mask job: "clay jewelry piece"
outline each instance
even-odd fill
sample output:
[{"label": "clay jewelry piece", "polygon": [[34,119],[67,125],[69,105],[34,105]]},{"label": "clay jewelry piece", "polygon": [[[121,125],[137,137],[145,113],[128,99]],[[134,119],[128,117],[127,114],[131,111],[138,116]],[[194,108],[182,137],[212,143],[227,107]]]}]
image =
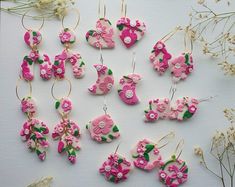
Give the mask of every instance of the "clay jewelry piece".
[{"label": "clay jewelry piece", "polygon": [[180,27],[176,27],[174,30],[167,34],[160,40],[154,45],[153,49],[149,58],[151,63],[153,64],[153,68],[160,74],[158,75],[163,75],[165,72],[169,67],[169,61],[172,57],[172,55],[167,51],[165,43],[168,40],[178,31],[182,29]]},{"label": "clay jewelry piece", "polygon": [[168,187],[177,187],[186,182],[188,178],[188,167],[186,164],[186,162],[180,159],[179,158],[182,152],[182,149],[180,152],[178,155],[179,156],[176,156],[176,152],[178,151],[180,145],[181,147],[184,141],[182,140],[181,140],[178,145],[176,149],[175,154],[173,154],[169,160],[165,161],[163,165],[160,168],[158,175],[159,176],[159,180]]},{"label": "clay jewelry piece", "polygon": [[94,47],[99,49],[100,48],[113,48],[115,47],[114,36],[114,30],[110,21],[105,17],[106,13],[106,7],[107,6],[103,5],[103,15],[101,15],[101,0],[99,2],[99,6],[98,10],[99,18],[97,22],[96,23],[96,29],[94,30],[89,30],[86,34],[86,39],[89,44]]},{"label": "clay jewelry piece", "polygon": [[122,77],[119,81],[119,85],[118,92],[119,96],[123,102],[129,105],[134,105],[138,103],[139,101],[139,99],[136,94],[136,86],[141,79],[141,76],[138,74],[136,74],[134,73],[135,69],[135,53],[133,53],[132,64],[132,66],[133,70],[131,74],[126,75],[122,76]]},{"label": "clay jewelry piece", "polygon": [[65,17],[62,18],[62,22],[63,30],[60,32],[59,37],[61,42],[64,46],[65,48],[62,52],[61,54],[55,56],[55,58],[53,66],[54,76],[58,79],[63,79],[65,76],[65,66],[66,62],[67,62],[71,63],[74,77],[78,79],[83,77],[85,73],[85,64],[80,54],[79,53],[75,53],[70,49],[71,45],[75,43],[76,39],[76,37],[73,31],[74,30],[78,27],[80,19],[80,14],[78,10],[76,9],[74,9],[78,15],[77,23],[76,24],[74,28],[72,29],[64,26],[64,19]]},{"label": "clay jewelry piece", "polygon": [[72,109],[72,103],[70,99],[69,100],[69,96],[71,92],[71,83],[68,79],[64,79],[69,83],[70,88],[69,89],[68,95],[65,97],[60,98],[56,98],[54,95],[54,88],[56,81],[53,84],[51,90],[52,97],[56,100],[55,105],[55,107],[58,112],[61,116],[61,121],[55,126],[52,134],[52,138],[55,140],[59,140],[58,147],[58,153],[63,154],[61,153],[66,153],[69,161],[73,164],[76,162],[76,151],[80,150],[79,141],[80,133],[80,129],[77,123],[69,119],[68,116]]},{"label": "clay jewelry piece", "polygon": [[156,143],[150,140],[146,139],[144,139],[138,142],[136,146],[131,150],[132,158],[134,159],[133,163],[135,167],[148,171],[149,171],[157,167],[161,167],[163,163],[162,161],[162,157],[159,150],[168,144],[170,139],[174,137],[174,133],[172,132],[163,137]]},{"label": "clay jewelry piece", "polygon": [[126,17],[127,7],[127,6],[124,1],[126,0],[122,0],[121,11],[121,16],[122,16],[117,22],[116,26],[118,30],[119,36],[124,45],[128,48],[129,48],[135,44],[144,36],[146,29],[146,27],[144,23],[138,20],[130,20],[130,19]]},{"label": "clay jewelry piece", "polygon": [[29,54],[25,56],[21,65],[22,78],[27,81],[32,81],[34,78],[34,68],[33,68],[35,63],[38,63],[40,68],[40,77],[46,80],[49,80],[52,76],[52,65],[49,58],[47,54],[40,55],[38,48],[38,46],[41,42],[42,40],[42,36],[40,32],[39,32],[43,26],[44,24],[44,18],[42,18],[42,23],[39,29],[37,30],[28,29],[25,25],[24,23],[24,19],[27,13],[23,14],[21,22],[23,27],[26,31],[24,36],[24,40],[27,46],[29,46],[31,50]]},{"label": "clay jewelry piece", "polygon": [[127,161],[126,158],[118,154],[117,155],[118,146],[115,152],[115,153],[110,154],[107,160],[104,162],[99,170],[100,173],[104,175],[105,179],[114,183],[118,183],[127,179],[129,174],[131,170],[131,162]]},{"label": "clay jewelry piece", "polygon": [[23,113],[27,116],[28,120],[24,123],[22,128],[20,132],[20,135],[23,141],[27,142],[27,147],[28,147],[30,151],[35,152],[40,160],[45,160],[46,156],[46,152],[49,146],[49,143],[46,137],[49,133],[49,130],[45,123],[35,118],[36,112],[36,105],[34,100],[32,97],[32,86],[30,82],[26,82],[29,84],[30,90],[29,95],[23,98],[20,98],[19,93],[18,95],[19,81],[23,79],[21,78],[20,78],[16,86],[16,94],[17,98],[21,101],[21,109]]},{"label": "clay jewelry piece", "polygon": [[112,70],[105,66],[103,62],[103,58],[101,48],[100,49],[100,60],[101,64],[95,64],[94,66],[96,70],[98,75],[98,80],[97,78],[96,83],[89,87],[88,89],[90,92],[91,93],[95,95],[104,95],[110,92],[114,84],[114,79]]},{"label": "clay jewelry piece", "polygon": [[105,114],[98,117],[97,117],[91,121],[89,123],[86,127],[88,130],[91,136],[91,138],[100,143],[106,142],[110,142],[119,137],[120,135],[119,129],[117,125],[114,122],[109,114],[107,114],[107,106],[108,105],[104,104],[103,109],[105,113]]}]

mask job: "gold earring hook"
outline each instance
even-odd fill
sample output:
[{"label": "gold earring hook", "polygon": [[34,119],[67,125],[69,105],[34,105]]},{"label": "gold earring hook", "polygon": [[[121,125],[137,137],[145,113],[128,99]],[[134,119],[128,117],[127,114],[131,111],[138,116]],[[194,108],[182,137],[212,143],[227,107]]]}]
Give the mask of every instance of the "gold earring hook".
[{"label": "gold earring hook", "polygon": [[[55,79],[51,88],[51,93],[52,97],[56,100],[61,100],[59,98],[55,97],[54,92],[54,88],[57,81],[61,81],[63,79]],[[65,79],[69,84],[69,89],[68,93],[66,97],[69,97],[71,93],[72,88],[72,84],[70,80],[66,78]]]},{"label": "gold earring hook", "polygon": [[99,48],[100,54],[100,61],[103,66],[104,63],[104,59],[103,58],[102,51],[101,47]]},{"label": "gold earring hook", "polygon": [[[75,30],[76,30],[76,29],[78,26],[80,22],[80,11],[76,8],[72,8],[72,10],[74,10],[77,14],[77,21],[75,25],[72,29]],[[62,26],[64,29],[67,28],[69,27],[65,27],[64,23],[65,16],[65,14],[62,18]]]},{"label": "gold earring hook", "polygon": [[213,95],[215,96],[211,96],[197,100],[201,103],[202,102],[205,102],[213,99],[217,97],[219,95]]},{"label": "gold earring hook", "polygon": [[[98,11],[99,19],[107,17],[106,16],[106,4],[105,6],[104,0],[99,0],[99,4]],[[103,5],[103,15],[102,17],[101,10],[102,10],[101,5]],[[101,1],[102,1],[102,2],[101,3]]]},{"label": "gold earring hook", "polygon": [[114,154],[116,154],[119,148],[121,143],[119,143],[116,148]]},{"label": "gold earring hook", "polygon": [[181,155],[183,150],[184,140],[185,139],[181,139],[177,145],[175,150],[174,153],[175,157],[176,156],[178,151],[179,151],[178,156],[175,158],[178,159]]},{"label": "gold earring hook", "polygon": [[134,74],[136,65],[136,55],[135,50],[132,54],[132,74]]},{"label": "gold earring hook", "polygon": [[[193,49],[193,43],[189,36],[188,35],[188,27],[185,28],[184,40],[184,44],[185,52],[187,52],[192,53]],[[190,49],[188,49],[187,43],[186,39],[187,41],[186,36],[188,39],[189,41],[190,39]]]},{"label": "gold earring hook", "polygon": [[126,5],[125,0],[121,0],[121,15],[122,17],[126,17],[127,13],[127,3]]},{"label": "gold earring hook", "polygon": [[[29,29],[25,26],[24,21],[25,17],[30,10],[26,11],[22,16],[21,23],[24,29],[28,31],[33,29]],[[45,20],[43,16],[42,17],[42,22],[40,26],[37,30],[38,31],[40,31],[44,25]]]},{"label": "gold earring hook", "polygon": [[164,36],[163,37],[161,40],[161,41],[165,42],[171,38],[173,36],[179,31],[183,29],[179,26],[178,26],[174,28],[175,29],[171,31]]},{"label": "gold earring hook", "polygon": [[[20,82],[23,80],[21,76],[20,76],[18,80],[17,81],[15,92],[16,92],[16,96],[21,102],[23,98],[22,99],[19,95],[18,89],[19,89]],[[27,96],[31,97],[32,95],[32,85],[30,81],[26,81],[29,85],[29,95]]]},{"label": "gold earring hook", "polygon": [[[160,138],[156,144],[158,147],[160,149],[164,147],[169,144],[170,141],[175,137],[175,133],[173,132],[171,132],[169,133],[161,138],[161,140]],[[164,145],[160,145],[162,141],[163,143],[165,140],[166,142],[162,144]]]},{"label": "gold earring hook", "polygon": [[103,110],[105,113],[106,116],[107,114],[107,108],[108,110],[107,105],[106,96],[104,96],[104,99]]},{"label": "gold earring hook", "polygon": [[177,90],[176,85],[177,84],[173,84],[170,89],[169,92],[170,97],[170,101],[172,101]]}]

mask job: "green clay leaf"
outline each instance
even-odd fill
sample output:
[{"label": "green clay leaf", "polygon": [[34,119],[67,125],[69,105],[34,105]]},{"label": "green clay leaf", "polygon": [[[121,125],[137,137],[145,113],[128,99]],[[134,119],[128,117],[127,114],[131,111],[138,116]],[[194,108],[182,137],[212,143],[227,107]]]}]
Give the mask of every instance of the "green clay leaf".
[{"label": "green clay leaf", "polygon": [[33,64],[33,60],[27,57],[26,59],[29,65],[32,65]]},{"label": "green clay leaf", "polygon": [[145,160],[148,161],[149,161],[149,157],[148,153],[145,152],[144,155]]},{"label": "green clay leaf", "polygon": [[136,155],[132,155],[132,158],[138,158],[140,156]]},{"label": "green clay leaf", "polygon": [[41,64],[44,62],[42,59],[38,59],[38,63]]},{"label": "green clay leaf", "polygon": [[112,176],[108,179],[112,182],[115,182],[115,178],[116,177]]},{"label": "green clay leaf", "polygon": [[74,135],[74,136],[78,136],[79,135],[79,131],[77,130],[75,130]]},{"label": "green clay leaf", "polygon": [[146,144],[145,149],[146,147],[145,153],[149,153],[150,152],[154,149],[154,145],[150,144]]},{"label": "green clay leaf", "polygon": [[148,111],[148,110],[144,110],[144,111],[147,115]]},{"label": "green clay leaf", "polygon": [[119,24],[118,26],[117,24],[117,28],[121,31],[123,30],[124,26],[123,24]]},{"label": "green clay leaf", "polygon": [[121,158],[119,158],[118,161],[119,164],[123,162],[123,159]]},{"label": "green clay leaf", "polygon": [[55,104],[55,108],[58,109],[60,105],[60,102],[58,100]]},{"label": "green clay leaf", "polygon": [[163,59],[161,58],[160,57],[159,62],[163,62]]},{"label": "green clay leaf", "polygon": [[117,126],[115,125],[112,130],[114,131],[112,132],[119,132],[119,130]]},{"label": "green clay leaf", "polygon": [[188,119],[192,117],[194,115],[187,110],[184,114],[183,117],[183,119]]},{"label": "green clay leaf", "polygon": [[37,149],[36,150],[37,155],[40,155],[41,153],[41,151]]},{"label": "green clay leaf", "polygon": [[155,52],[154,48],[151,52],[151,53]]},{"label": "green clay leaf", "polygon": [[104,142],[108,141],[107,140],[107,138],[103,136],[102,135],[101,140]]},{"label": "green clay leaf", "polygon": [[119,93],[123,90],[120,89],[118,89],[118,93]]},{"label": "green clay leaf", "polygon": [[152,110],[152,106],[153,105],[149,104],[149,109]]},{"label": "green clay leaf", "polygon": [[189,54],[187,52],[185,55],[185,63],[188,65],[190,65],[189,60]]},{"label": "green clay leaf", "polygon": [[86,129],[88,129],[89,125],[86,125]]},{"label": "green clay leaf", "polygon": [[59,61],[55,61],[54,64],[56,66],[60,65],[59,64]]},{"label": "green clay leaf", "polygon": [[81,67],[86,64],[82,61],[79,66],[80,67]]},{"label": "green clay leaf", "polygon": [[34,31],[32,32],[33,36],[37,36],[37,32]]},{"label": "green clay leaf", "polygon": [[113,73],[111,69],[108,69],[108,75],[112,75]]},{"label": "green clay leaf", "polygon": [[110,134],[109,133],[108,137],[113,140],[114,138],[114,136]]}]

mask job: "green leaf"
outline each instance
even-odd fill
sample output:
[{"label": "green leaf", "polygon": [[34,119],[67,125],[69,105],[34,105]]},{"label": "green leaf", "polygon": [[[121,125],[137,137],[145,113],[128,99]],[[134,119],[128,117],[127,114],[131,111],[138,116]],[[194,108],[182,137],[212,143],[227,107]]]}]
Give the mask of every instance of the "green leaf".
[{"label": "green leaf", "polygon": [[26,57],[26,60],[30,66],[31,65],[33,64],[33,60],[30,58]]},{"label": "green leaf", "polygon": [[187,110],[184,114],[183,117],[183,119],[188,119],[192,117],[194,115]]},{"label": "green leaf", "polygon": [[69,157],[71,155],[76,156],[76,153],[74,149],[72,148],[71,147],[68,151]]},{"label": "green leaf", "polygon": [[154,149],[154,145],[150,144],[146,144],[145,149],[146,147],[145,153],[149,153],[150,152]]},{"label": "green leaf", "polygon": [[114,138],[114,136],[110,134],[109,133],[108,137],[113,140]]},{"label": "green leaf", "polygon": [[148,110],[144,110],[144,111],[147,115],[148,111]]},{"label": "green leaf", "polygon": [[37,36],[37,32],[34,31],[32,32],[33,36]]},{"label": "green leaf", "polygon": [[112,182],[115,182],[115,178],[116,177],[112,176],[108,179]]},{"label": "green leaf", "polygon": [[121,158],[119,158],[118,161],[119,164],[123,162],[123,159]]},{"label": "green leaf", "polygon": [[59,61],[55,61],[54,64],[56,66],[60,65],[59,64]]},{"label": "green leaf", "polygon": [[86,129],[88,129],[88,127],[90,126],[86,125]]},{"label": "green leaf", "polygon": [[36,136],[37,135],[33,134],[30,136],[30,140],[31,138],[34,142],[36,140]]},{"label": "green leaf", "polygon": [[132,155],[132,158],[138,158],[140,156],[138,155]]},{"label": "green leaf", "polygon": [[75,130],[74,135],[74,136],[78,136],[79,135],[79,131],[77,130]]},{"label": "green leaf", "polygon": [[60,102],[58,100],[55,104],[55,108],[58,109],[60,105]]},{"label": "green leaf", "polygon": [[37,148],[36,151],[37,155],[40,155],[41,154],[41,150],[40,152]]},{"label": "green leaf", "polygon": [[148,161],[149,161],[149,157],[148,153],[145,152],[144,155],[145,160]]},{"label": "green leaf", "polygon": [[81,67],[86,64],[82,61],[79,66],[80,67]]},{"label": "green leaf", "polygon": [[94,30],[90,30],[89,32],[90,33],[88,34],[92,36],[95,31]]},{"label": "green leaf", "polygon": [[123,90],[120,89],[118,89],[118,93],[119,93]]},{"label": "green leaf", "polygon": [[161,57],[159,60],[160,63],[164,61],[163,60]]},{"label": "green leaf", "polygon": [[173,154],[171,158],[174,160],[176,160],[176,156],[174,155]]},{"label": "green leaf", "polygon": [[185,63],[188,65],[190,65],[189,60],[189,54],[187,52],[185,55]]},{"label": "green leaf", "polygon": [[117,126],[115,125],[112,130],[114,131],[112,132],[119,132],[119,130]]},{"label": "green leaf", "polygon": [[152,106],[153,105],[149,104],[149,109],[152,110]]},{"label": "green leaf", "polygon": [[113,73],[111,69],[108,69],[108,75],[112,75]]},{"label": "green leaf", "polygon": [[155,52],[154,48],[151,52],[151,53]]},{"label": "green leaf", "polygon": [[103,136],[102,135],[101,140],[104,142],[108,141],[107,140],[107,138]]},{"label": "green leaf", "polygon": [[44,62],[42,59],[38,59],[38,63],[41,64]]},{"label": "green leaf", "polygon": [[118,26],[117,24],[117,28],[121,31],[123,30],[124,26],[123,24],[119,24]]}]

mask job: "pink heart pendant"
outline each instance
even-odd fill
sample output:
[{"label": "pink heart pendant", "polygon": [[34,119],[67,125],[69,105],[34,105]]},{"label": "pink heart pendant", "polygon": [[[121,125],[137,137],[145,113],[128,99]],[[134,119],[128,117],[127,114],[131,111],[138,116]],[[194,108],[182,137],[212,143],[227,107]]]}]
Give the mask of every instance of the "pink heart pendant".
[{"label": "pink heart pendant", "polygon": [[122,41],[127,48],[129,48],[132,46],[143,37],[146,30],[146,27],[144,23],[138,20],[132,21],[129,18],[123,17],[117,21],[117,27],[119,32],[119,36]]},{"label": "pink heart pendant", "polygon": [[115,43],[113,39],[114,37],[114,31],[112,27],[111,23],[108,19],[104,18],[100,18],[96,23],[96,30],[89,30],[86,34],[86,39],[88,43],[92,46],[96,48],[113,48],[115,47]]}]

